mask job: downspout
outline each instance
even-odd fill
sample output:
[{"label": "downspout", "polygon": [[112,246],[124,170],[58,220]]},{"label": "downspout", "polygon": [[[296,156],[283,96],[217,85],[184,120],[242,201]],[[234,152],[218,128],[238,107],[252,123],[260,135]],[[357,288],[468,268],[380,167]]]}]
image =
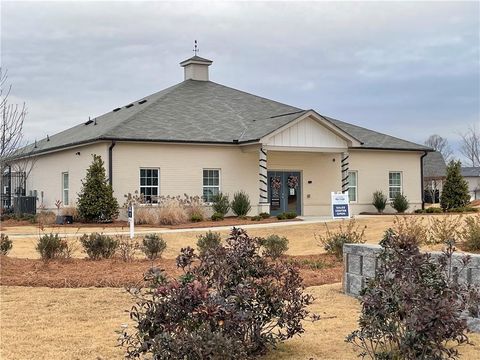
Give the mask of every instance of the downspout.
[{"label": "downspout", "polygon": [[426,151],[423,152],[425,153],[421,156],[420,161],[421,179],[421,193],[422,207],[421,205],[422,210],[425,209],[424,192],[424,174],[423,161],[424,157],[429,153]]},{"label": "downspout", "polygon": [[113,149],[116,143],[114,142],[116,141],[112,141],[111,145],[109,147],[109,154],[108,152],[109,160],[109,182],[110,186],[112,186],[113,174]]}]

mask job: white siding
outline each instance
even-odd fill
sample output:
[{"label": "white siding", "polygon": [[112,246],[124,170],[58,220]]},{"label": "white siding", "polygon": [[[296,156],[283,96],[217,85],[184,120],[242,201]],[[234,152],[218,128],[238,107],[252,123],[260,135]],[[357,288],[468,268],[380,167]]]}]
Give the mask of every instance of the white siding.
[{"label": "white siding", "polygon": [[335,134],[312,118],[307,117],[271,137],[270,138],[266,145],[272,146],[318,148],[347,148],[347,142]]}]

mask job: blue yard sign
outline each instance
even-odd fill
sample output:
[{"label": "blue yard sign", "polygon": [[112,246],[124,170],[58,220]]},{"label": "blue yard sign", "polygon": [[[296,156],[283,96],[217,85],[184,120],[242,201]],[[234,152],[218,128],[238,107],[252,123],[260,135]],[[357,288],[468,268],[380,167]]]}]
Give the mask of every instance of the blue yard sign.
[{"label": "blue yard sign", "polygon": [[333,219],[341,219],[350,218],[349,199],[347,194],[340,193],[336,193],[332,192],[331,194],[332,214]]}]

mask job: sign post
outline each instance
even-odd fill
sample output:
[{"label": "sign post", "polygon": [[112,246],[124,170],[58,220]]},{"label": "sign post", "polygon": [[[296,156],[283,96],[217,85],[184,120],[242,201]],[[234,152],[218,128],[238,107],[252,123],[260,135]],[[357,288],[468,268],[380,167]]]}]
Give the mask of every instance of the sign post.
[{"label": "sign post", "polygon": [[128,207],[128,219],[130,230],[130,238],[133,239],[134,237],[134,208],[133,204]]},{"label": "sign post", "polygon": [[349,199],[348,193],[337,193],[331,192],[332,214],[332,219],[346,219],[350,218]]}]

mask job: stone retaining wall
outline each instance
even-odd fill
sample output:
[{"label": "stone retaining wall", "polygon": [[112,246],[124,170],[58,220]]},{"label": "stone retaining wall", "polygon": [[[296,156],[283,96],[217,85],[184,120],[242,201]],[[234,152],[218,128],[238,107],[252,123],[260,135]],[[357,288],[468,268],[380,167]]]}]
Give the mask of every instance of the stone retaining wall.
[{"label": "stone retaining wall", "polygon": [[[365,284],[366,279],[374,277],[377,265],[377,255],[382,248],[378,245],[352,244],[344,244],[344,276],[343,287],[346,294],[353,296],[357,296]],[[462,281],[480,286],[480,255],[472,254],[470,264],[459,273],[459,280]],[[458,253],[454,253],[452,260],[452,267],[460,269],[463,267],[461,260],[464,254]],[[431,252],[432,257],[437,257],[441,255],[441,252]]]}]

